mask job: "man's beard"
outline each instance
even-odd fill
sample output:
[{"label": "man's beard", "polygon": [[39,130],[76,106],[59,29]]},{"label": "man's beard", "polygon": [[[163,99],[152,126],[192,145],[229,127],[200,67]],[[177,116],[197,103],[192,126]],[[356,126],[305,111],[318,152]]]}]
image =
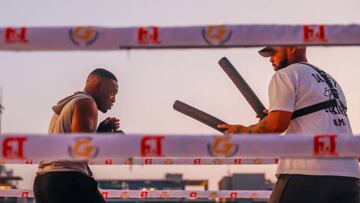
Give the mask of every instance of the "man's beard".
[{"label": "man's beard", "polygon": [[279,63],[279,65],[277,65],[277,69],[279,70],[284,68],[290,65],[288,59],[286,55]]}]

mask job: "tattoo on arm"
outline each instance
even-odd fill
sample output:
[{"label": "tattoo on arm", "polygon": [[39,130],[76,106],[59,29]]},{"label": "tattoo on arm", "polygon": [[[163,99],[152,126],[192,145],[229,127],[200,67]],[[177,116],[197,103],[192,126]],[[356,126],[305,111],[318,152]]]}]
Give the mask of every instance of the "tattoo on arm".
[{"label": "tattoo on arm", "polygon": [[255,133],[260,133],[264,131],[265,129],[266,131],[267,125],[266,127],[266,123],[267,122],[261,121],[257,124],[251,125],[247,127],[247,129],[246,133],[250,134]]},{"label": "tattoo on arm", "polygon": [[266,129],[266,125],[264,121],[260,121],[259,126],[259,127],[261,130]]},{"label": "tattoo on arm", "polygon": [[248,129],[247,133],[250,134],[252,133],[252,126],[249,126]]}]

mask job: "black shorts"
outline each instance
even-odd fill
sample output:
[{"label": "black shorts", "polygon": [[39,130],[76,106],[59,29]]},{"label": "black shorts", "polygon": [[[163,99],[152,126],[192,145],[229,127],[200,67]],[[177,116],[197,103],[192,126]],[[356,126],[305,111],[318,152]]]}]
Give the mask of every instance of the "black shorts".
[{"label": "black shorts", "polygon": [[98,184],[93,178],[83,174],[79,172],[49,172],[49,173],[38,175],[35,178],[33,189],[36,203],[105,203],[105,201],[98,189]]},{"label": "black shorts", "polygon": [[351,177],[331,176],[319,176],[305,175],[281,174],[279,177],[277,182],[270,197],[269,203],[360,203],[359,180]]}]

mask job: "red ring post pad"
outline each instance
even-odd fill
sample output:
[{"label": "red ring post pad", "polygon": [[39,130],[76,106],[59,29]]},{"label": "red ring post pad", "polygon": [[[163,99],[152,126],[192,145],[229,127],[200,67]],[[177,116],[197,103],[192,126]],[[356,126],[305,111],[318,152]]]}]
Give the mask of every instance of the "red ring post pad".
[{"label": "red ring post pad", "polygon": [[173,108],[177,111],[186,115],[192,118],[213,128],[214,129],[219,131],[223,133],[227,129],[221,129],[217,128],[218,125],[223,124],[227,124],[227,123],[211,115],[200,110],[185,103],[178,100],[176,100],[173,105]]}]

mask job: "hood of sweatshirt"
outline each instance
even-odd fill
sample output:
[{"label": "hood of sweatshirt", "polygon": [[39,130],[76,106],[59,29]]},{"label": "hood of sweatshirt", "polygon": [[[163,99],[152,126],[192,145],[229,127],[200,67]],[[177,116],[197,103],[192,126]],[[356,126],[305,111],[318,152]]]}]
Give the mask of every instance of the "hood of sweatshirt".
[{"label": "hood of sweatshirt", "polygon": [[87,93],[82,91],[77,91],[79,92],[76,92],[72,95],[66,97],[57,102],[57,104],[52,107],[52,109],[55,113],[59,115],[64,106],[70,101],[74,98],[79,96],[80,94],[85,95],[90,97],[92,96]]}]

